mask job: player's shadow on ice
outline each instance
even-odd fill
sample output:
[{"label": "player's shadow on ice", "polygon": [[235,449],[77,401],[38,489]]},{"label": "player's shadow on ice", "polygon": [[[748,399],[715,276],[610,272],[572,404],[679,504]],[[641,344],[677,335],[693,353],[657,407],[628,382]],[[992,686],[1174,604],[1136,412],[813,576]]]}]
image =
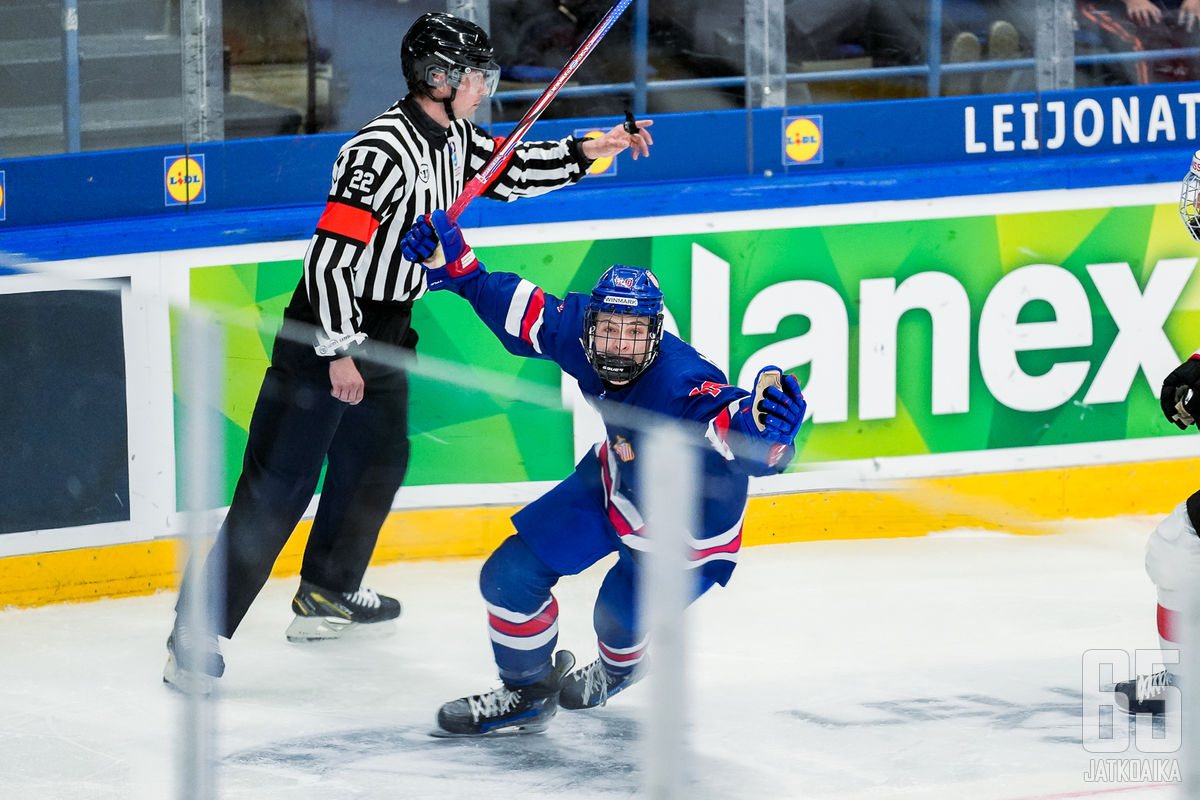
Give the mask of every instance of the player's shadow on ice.
[{"label": "player's shadow on ice", "polygon": [[393,772],[397,779],[409,776],[456,775],[456,780],[487,779],[501,773],[520,781],[524,772],[536,777],[538,785],[565,788],[597,788],[597,782],[607,791],[636,793],[640,785],[640,724],[632,717],[607,709],[593,712],[560,713],[546,732],[540,734],[448,739],[432,738],[429,726],[397,726],[334,731],[294,738],[231,753],[222,759],[222,768],[275,772],[283,775],[333,778],[369,759],[374,772]]}]

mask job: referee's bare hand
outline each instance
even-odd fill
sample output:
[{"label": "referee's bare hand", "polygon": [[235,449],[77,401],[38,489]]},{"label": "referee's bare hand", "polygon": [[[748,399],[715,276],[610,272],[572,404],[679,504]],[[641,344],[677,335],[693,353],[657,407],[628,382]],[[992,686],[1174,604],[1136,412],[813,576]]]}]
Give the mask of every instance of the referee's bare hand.
[{"label": "referee's bare hand", "polygon": [[638,133],[632,135],[626,131],[623,124],[619,124],[601,136],[583,141],[581,147],[583,154],[592,160],[608,157],[613,157],[627,149],[631,150],[635,161],[640,156],[649,156],[649,148],[653,141],[648,128],[653,124],[653,120],[640,120],[636,122]]},{"label": "referee's bare hand", "polygon": [[331,385],[331,395],[341,401],[355,406],[363,400],[365,384],[352,358],[346,356],[330,362],[329,370]]}]

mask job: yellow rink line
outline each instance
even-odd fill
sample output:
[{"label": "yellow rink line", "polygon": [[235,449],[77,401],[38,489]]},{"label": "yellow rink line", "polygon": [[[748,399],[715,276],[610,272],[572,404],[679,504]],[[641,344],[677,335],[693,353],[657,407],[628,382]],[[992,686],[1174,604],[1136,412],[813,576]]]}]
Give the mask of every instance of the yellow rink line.
[{"label": "yellow rink line", "polygon": [[[1135,514],[1164,514],[1200,488],[1200,458],[1128,464],[1087,466],[914,480],[893,484],[885,489],[820,491],[752,497],[745,525],[744,545],[843,539],[905,537],[958,528],[977,528],[1021,534],[1053,533],[1061,519],[1096,519]],[[140,543],[0,558],[0,606],[28,607],[52,603],[149,594],[178,586],[183,541],[172,538]],[[405,560],[482,557],[512,532],[509,520],[516,507],[482,507],[392,512],[382,529],[372,564],[382,564]],[[299,571],[303,547],[311,522],[301,522],[271,573],[277,577],[295,576]]]}]

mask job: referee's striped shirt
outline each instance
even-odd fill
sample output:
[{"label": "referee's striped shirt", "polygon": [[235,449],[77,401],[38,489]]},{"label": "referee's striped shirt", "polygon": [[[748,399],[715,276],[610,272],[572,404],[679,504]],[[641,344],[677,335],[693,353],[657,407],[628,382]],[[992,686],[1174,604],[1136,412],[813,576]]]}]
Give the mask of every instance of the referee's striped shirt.
[{"label": "referee's striped shirt", "polygon": [[[331,192],[304,259],[304,279],[307,295],[319,325],[316,347],[319,355],[335,355],[339,349],[361,339],[361,314],[357,298],[381,301],[410,301],[426,290],[422,266],[402,258],[399,241],[418,218],[438,208],[449,208],[469,179],[484,167],[497,147],[497,141],[468,120],[455,120],[447,131],[437,124],[408,96],[368,124],[341,147],[333,167]],[[521,143],[514,151],[507,165],[483,195],[503,201],[538,195],[581,180],[590,164],[573,136],[559,141]]]}]

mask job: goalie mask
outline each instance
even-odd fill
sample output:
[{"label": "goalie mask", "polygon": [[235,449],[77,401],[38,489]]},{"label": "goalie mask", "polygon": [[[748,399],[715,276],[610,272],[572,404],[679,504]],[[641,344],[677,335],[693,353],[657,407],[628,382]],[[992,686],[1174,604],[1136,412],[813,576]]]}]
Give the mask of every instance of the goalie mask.
[{"label": "goalie mask", "polygon": [[494,59],[493,47],[486,32],[472,22],[439,12],[429,12],[420,17],[405,35],[401,45],[401,62],[403,75],[411,92],[431,96],[434,88],[443,84],[451,89],[449,100],[453,100],[458,88],[471,79],[483,81],[489,95],[493,95],[498,85],[500,70]]},{"label": "goalie mask", "polygon": [[1195,240],[1200,241],[1200,196],[1200,157],[1200,150],[1194,154],[1189,171],[1183,180],[1179,209],[1180,215],[1189,233]]},{"label": "goalie mask", "polygon": [[615,264],[604,273],[592,291],[584,317],[583,341],[588,361],[601,380],[609,384],[622,385],[633,381],[647,369],[658,355],[663,323],[663,296],[656,277],[647,269]]}]

